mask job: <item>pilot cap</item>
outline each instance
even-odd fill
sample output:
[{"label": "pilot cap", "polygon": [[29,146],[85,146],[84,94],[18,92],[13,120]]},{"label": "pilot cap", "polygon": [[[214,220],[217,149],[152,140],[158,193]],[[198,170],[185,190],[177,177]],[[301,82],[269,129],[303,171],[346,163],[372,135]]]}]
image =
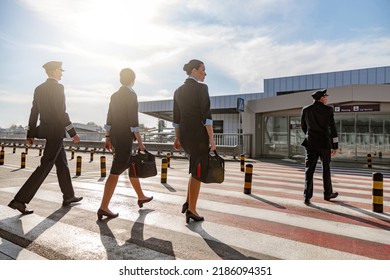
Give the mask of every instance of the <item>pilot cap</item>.
[{"label": "pilot cap", "polygon": [[322,89],[324,90],[319,90],[313,93],[312,95],[313,99],[318,100],[322,99],[321,98],[321,97],[326,96],[328,96],[327,92],[326,94],[327,90],[328,89]]},{"label": "pilot cap", "polygon": [[59,69],[62,71],[65,71],[62,68],[62,62],[58,61],[52,61],[45,63],[43,66],[43,67],[46,71],[50,71],[54,70]]}]

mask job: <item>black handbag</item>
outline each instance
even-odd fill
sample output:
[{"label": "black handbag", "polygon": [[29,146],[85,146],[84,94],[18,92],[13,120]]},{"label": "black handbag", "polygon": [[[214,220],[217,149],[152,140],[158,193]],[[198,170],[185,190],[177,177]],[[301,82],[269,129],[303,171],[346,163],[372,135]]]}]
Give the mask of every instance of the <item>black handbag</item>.
[{"label": "black handbag", "polygon": [[223,158],[219,156],[216,150],[214,150],[214,153],[209,153],[206,155],[202,156],[197,160],[196,165],[196,175],[195,177],[199,180],[204,183],[222,183],[224,180],[225,166],[225,162]]},{"label": "black handbag", "polygon": [[146,150],[143,152],[139,150],[138,151],[138,152],[132,155],[131,156],[129,167],[129,177],[138,178],[143,178],[152,177],[157,175],[157,169],[155,160],[155,156]]}]

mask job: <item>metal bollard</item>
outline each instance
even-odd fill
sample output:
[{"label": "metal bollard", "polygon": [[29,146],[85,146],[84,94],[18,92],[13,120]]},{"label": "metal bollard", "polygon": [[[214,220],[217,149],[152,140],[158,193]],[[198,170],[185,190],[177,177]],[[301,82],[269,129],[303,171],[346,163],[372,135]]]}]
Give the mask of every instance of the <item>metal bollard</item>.
[{"label": "metal bollard", "polygon": [[81,156],[77,156],[76,171],[76,176],[80,176],[81,174],[82,156],[81,158]]},{"label": "metal bollard", "polygon": [[167,171],[168,167],[167,169],[168,162],[167,158],[162,158],[161,173],[161,183],[167,183]]},{"label": "metal bollard", "polygon": [[371,154],[367,154],[367,160],[368,168],[372,168],[372,158]]},{"label": "metal bollard", "polygon": [[2,149],[0,152],[0,165],[4,165],[4,159],[5,151]]},{"label": "metal bollard", "polygon": [[166,156],[167,160],[167,167],[170,167],[170,162],[171,154],[169,153],[168,152]]},{"label": "metal bollard", "polygon": [[102,177],[106,177],[106,158],[105,156],[101,156],[100,159],[101,176]]},{"label": "metal bollard", "polygon": [[16,153],[16,145],[14,143],[13,148],[13,153]]},{"label": "metal bollard", "polygon": [[245,172],[245,156],[246,155],[242,154],[240,156],[240,170],[243,172]]},{"label": "metal bollard", "polygon": [[246,165],[245,176],[244,193],[245,194],[251,194],[252,178],[253,169],[253,165],[252,164],[248,164]]},{"label": "metal bollard", "polygon": [[380,173],[373,173],[373,187],[372,194],[373,210],[374,212],[383,213],[383,175]]},{"label": "metal bollard", "polygon": [[22,152],[21,157],[21,168],[25,168],[26,164],[26,153]]}]

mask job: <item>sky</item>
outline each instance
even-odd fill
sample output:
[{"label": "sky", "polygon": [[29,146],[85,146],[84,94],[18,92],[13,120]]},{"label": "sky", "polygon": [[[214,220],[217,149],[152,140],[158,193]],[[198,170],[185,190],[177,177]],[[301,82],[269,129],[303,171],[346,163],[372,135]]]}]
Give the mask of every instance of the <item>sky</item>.
[{"label": "sky", "polygon": [[[27,125],[35,87],[47,79],[42,64],[52,60],[62,61],[65,71],[61,82],[65,88],[67,111],[72,122],[81,123],[94,122],[102,127],[105,123],[110,96],[120,87],[119,74],[121,69],[130,67],[137,73],[134,88],[140,101],[172,99],[174,90],[187,78],[182,66],[192,58],[201,59],[205,63],[207,76],[205,82],[209,88],[210,96],[263,92],[263,79],[290,76],[385,66],[390,66],[390,0],[206,0],[108,0],[0,0],[0,128],[7,128],[13,125]],[[140,113],[140,122],[149,127],[157,126],[157,120]]]}]

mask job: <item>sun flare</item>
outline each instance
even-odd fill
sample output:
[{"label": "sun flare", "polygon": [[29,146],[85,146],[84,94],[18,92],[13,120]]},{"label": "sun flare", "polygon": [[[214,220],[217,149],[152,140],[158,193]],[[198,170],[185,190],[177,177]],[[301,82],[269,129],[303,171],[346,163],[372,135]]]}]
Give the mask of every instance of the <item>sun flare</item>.
[{"label": "sun flare", "polygon": [[84,11],[74,14],[74,27],[81,35],[104,41],[127,44],[148,44],[155,41],[156,37],[160,37],[162,31],[153,21],[156,10],[150,3],[142,1],[114,1],[95,4],[91,3],[90,7]]}]

